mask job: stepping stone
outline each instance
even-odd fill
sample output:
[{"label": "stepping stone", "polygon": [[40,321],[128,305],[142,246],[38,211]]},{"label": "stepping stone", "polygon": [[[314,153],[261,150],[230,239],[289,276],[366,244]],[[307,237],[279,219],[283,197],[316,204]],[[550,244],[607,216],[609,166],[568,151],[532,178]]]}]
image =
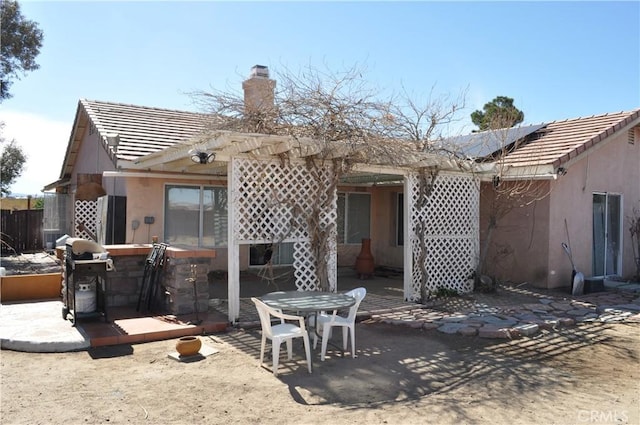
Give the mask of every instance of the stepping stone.
[{"label": "stepping stone", "polygon": [[522,306],[528,310],[536,312],[536,311],[547,312],[554,310],[551,306],[540,303],[535,303],[537,304],[525,304]]},{"label": "stepping stone", "polygon": [[598,317],[598,315],[594,313],[590,313],[580,317],[576,317],[576,322],[582,323],[587,322],[594,322]]},{"label": "stepping stone", "polygon": [[[627,316],[622,315],[618,315],[606,314],[601,316],[600,316],[599,320],[604,323],[619,322],[624,321]],[[629,315],[631,314],[630,312]]]},{"label": "stepping stone", "polygon": [[452,322],[461,322],[468,319],[468,315],[465,315],[460,314],[456,315],[453,315],[444,317],[439,321],[447,323]]},{"label": "stepping stone", "polygon": [[574,308],[570,303],[561,303],[555,302],[551,304],[552,307],[557,310],[566,311],[570,310]]},{"label": "stepping stone", "polygon": [[463,327],[458,330],[458,334],[462,335],[463,336],[473,336],[477,335],[478,331],[479,330],[473,327]]},{"label": "stepping stone", "polygon": [[565,327],[567,327],[575,325],[575,321],[573,318],[563,317],[558,319],[558,325]]},{"label": "stepping stone", "polygon": [[504,339],[508,339],[512,337],[511,333],[511,329],[488,325],[478,330],[478,336],[482,338]]},{"label": "stepping stone", "polygon": [[520,321],[527,321],[525,322],[535,321],[539,320],[539,316],[536,315],[531,313],[525,313],[521,314],[518,314],[514,316]]},{"label": "stepping stone", "polygon": [[436,329],[440,332],[448,334],[453,334],[457,333],[460,329],[467,327],[466,324],[460,323],[445,323]]},{"label": "stepping stone", "polygon": [[570,310],[566,312],[568,315],[575,316],[583,316],[588,314],[592,312],[592,310],[583,308],[582,309],[578,309]]},{"label": "stepping stone", "polygon": [[436,323],[430,322],[426,322],[422,324],[422,329],[427,330],[432,330],[437,329],[440,325]]},{"label": "stepping stone", "polygon": [[529,336],[537,334],[539,331],[539,326],[535,324],[526,323],[528,324],[521,324],[514,327],[515,330],[518,331],[520,335]]},{"label": "stepping stone", "polygon": [[413,329],[419,329],[423,327],[423,322],[414,320],[415,321],[403,321],[403,325]]},{"label": "stepping stone", "polygon": [[488,324],[503,327],[510,327],[516,324],[517,320],[513,319],[509,320],[505,320],[495,316],[485,316],[487,317],[480,318],[480,320]]}]

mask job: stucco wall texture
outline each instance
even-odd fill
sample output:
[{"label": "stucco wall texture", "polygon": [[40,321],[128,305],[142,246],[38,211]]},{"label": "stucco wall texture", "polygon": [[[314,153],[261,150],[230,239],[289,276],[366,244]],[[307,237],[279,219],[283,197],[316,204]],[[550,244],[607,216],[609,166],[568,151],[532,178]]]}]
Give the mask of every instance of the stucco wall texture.
[{"label": "stucco wall texture", "polygon": [[[493,241],[488,256],[488,271],[499,278],[517,283],[528,282],[536,286],[549,288],[570,287],[572,271],[571,263],[561,244],[570,244],[575,267],[587,277],[592,277],[593,243],[593,194],[604,193],[622,195],[622,262],[621,277],[629,279],[635,272],[635,268],[630,235],[628,231],[628,218],[632,216],[634,207],[640,207],[640,130],[635,128],[635,143],[630,142],[627,132],[621,132],[615,137],[588,150],[584,155],[565,165],[567,173],[556,180],[549,180],[550,195],[528,207],[512,209],[500,222],[492,237]],[[481,196],[481,246],[487,235],[487,197]],[[488,182],[483,189],[486,195]]]}]

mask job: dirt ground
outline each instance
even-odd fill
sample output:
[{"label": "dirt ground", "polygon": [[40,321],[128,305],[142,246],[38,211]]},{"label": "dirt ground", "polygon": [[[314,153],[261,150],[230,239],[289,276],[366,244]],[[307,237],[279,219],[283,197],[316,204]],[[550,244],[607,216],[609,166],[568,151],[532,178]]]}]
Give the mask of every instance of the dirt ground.
[{"label": "dirt ground", "polygon": [[339,351],[330,350],[326,362],[320,362],[318,350],[313,355],[313,374],[307,372],[301,343],[295,344],[293,362],[283,357],[278,378],[270,372],[270,359],[265,367],[258,367],[259,331],[251,330],[201,337],[204,344],[220,351],[210,356],[193,362],[180,362],[167,357],[174,349],[176,340],[94,349],[82,352],[43,354],[1,351],[1,424],[251,424],[326,424],[347,423],[387,424],[547,424],[640,423],[640,324],[592,324],[541,333],[535,337],[507,341],[458,336],[397,326],[362,322],[357,325],[357,358],[343,358]]}]

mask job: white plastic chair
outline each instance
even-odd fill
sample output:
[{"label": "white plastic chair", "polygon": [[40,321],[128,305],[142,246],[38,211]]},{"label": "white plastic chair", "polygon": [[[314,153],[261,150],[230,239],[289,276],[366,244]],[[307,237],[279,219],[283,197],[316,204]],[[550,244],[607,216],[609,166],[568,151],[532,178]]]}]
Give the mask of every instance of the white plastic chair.
[{"label": "white plastic chair", "polygon": [[[349,308],[348,315],[345,317],[338,315],[338,311],[334,310],[332,314],[324,312],[319,313],[316,318],[316,325],[322,336],[321,359],[324,362],[328,341],[331,336],[331,331],[333,327],[342,327],[343,333],[343,351],[347,349],[349,332],[351,336],[351,345],[352,357],[356,358],[355,343],[355,322],[357,311],[361,302],[366,297],[366,288],[360,287],[347,292],[346,294],[354,297],[356,301],[354,305]],[[314,332],[314,350],[317,345],[318,331]]]},{"label": "white plastic chair", "polygon": [[[251,298],[256,307],[260,318],[262,329],[262,334],[260,356],[260,365],[262,366],[264,357],[264,353],[267,337],[272,341],[273,372],[277,377],[280,349],[280,345],[285,340],[287,344],[288,359],[292,360],[292,339],[302,337],[304,342],[309,373],[312,373],[309,339],[308,333],[305,326],[305,320],[303,317],[284,314],[279,310],[273,308],[256,298]],[[271,324],[271,316],[275,317],[280,319],[280,323],[275,325]],[[297,321],[298,325],[284,322],[287,320]]]}]

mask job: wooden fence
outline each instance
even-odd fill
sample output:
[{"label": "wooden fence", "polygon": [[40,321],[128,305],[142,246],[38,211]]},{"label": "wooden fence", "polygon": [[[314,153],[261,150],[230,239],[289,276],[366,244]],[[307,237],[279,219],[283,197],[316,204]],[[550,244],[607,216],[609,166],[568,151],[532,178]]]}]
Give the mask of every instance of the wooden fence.
[{"label": "wooden fence", "polygon": [[35,210],[1,210],[1,220],[2,254],[37,252],[44,250],[43,241],[43,209]]}]

